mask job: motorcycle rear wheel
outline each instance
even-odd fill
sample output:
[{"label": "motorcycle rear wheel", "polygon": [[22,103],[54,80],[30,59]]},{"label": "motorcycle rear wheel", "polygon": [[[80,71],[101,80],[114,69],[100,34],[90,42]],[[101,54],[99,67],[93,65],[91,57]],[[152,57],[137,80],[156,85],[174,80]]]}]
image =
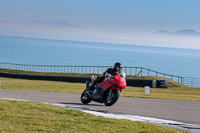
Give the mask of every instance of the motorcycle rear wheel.
[{"label": "motorcycle rear wheel", "polygon": [[109,93],[111,91],[106,92],[106,94],[104,98],[104,103],[106,106],[110,106],[114,104],[118,99],[120,95],[120,91],[116,89],[114,89],[113,88],[112,93],[110,98]]},{"label": "motorcycle rear wheel", "polygon": [[81,98],[80,98],[82,103],[85,104],[87,104],[91,102],[93,100],[88,96],[90,95],[86,94],[86,90],[85,89],[81,96]]}]

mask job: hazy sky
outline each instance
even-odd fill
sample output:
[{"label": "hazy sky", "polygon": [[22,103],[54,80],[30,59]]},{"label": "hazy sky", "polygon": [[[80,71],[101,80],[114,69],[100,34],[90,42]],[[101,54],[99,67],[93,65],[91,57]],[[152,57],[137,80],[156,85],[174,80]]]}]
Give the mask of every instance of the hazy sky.
[{"label": "hazy sky", "polygon": [[[200,49],[200,38],[183,37],[185,38],[177,37],[158,37],[153,34],[155,32],[162,29],[173,31],[184,29],[191,29],[200,32],[200,0],[56,0],[0,0],[0,35],[23,36],[45,38],[49,38],[71,40],[77,40],[101,42],[122,43],[140,45],[162,46],[169,47],[191,48],[196,49]],[[71,24],[70,26],[62,25],[65,21]]]}]

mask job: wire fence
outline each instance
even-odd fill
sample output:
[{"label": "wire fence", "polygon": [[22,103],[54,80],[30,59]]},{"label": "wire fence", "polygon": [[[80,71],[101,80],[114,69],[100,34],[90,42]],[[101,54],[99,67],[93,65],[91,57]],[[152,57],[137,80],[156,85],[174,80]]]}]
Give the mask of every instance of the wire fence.
[{"label": "wire fence", "polygon": [[[7,69],[20,70],[36,72],[42,72],[46,73],[50,72],[61,73],[88,73],[101,74],[109,68],[113,66],[79,66],[61,65],[34,65],[24,64],[6,63],[0,62],[0,69]],[[179,83],[189,86],[194,87],[200,87],[200,78],[184,77],[168,74],[160,72],[142,67],[123,67],[123,72],[124,70],[127,75],[147,76],[152,76],[159,77],[168,78]]]}]

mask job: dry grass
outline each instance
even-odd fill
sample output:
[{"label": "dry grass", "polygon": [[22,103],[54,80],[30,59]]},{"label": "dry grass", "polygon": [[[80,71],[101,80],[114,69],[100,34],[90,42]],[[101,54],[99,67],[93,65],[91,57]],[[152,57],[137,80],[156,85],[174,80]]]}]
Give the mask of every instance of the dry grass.
[{"label": "dry grass", "polygon": [[12,133],[14,132],[18,133],[29,132],[55,132],[70,133],[74,132],[79,133],[107,133],[105,132],[114,133],[154,133],[186,133],[186,131],[177,130],[164,127],[156,125],[139,122],[135,122],[127,120],[118,120],[100,117],[95,116],[79,111],[65,109],[50,105],[34,102],[14,101],[4,100],[0,100],[0,132],[8,132]]}]

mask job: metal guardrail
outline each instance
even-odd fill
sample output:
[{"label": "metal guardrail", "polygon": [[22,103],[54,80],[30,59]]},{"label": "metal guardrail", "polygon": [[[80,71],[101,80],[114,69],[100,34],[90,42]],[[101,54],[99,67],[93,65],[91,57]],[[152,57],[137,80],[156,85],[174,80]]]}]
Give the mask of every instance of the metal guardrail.
[{"label": "metal guardrail", "polygon": [[[78,66],[60,65],[36,65],[22,64],[8,63],[0,62],[0,68],[7,69],[20,70],[38,72],[49,72],[68,73],[89,73],[100,74],[102,73],[112,66]],[[123,69],[127,75],[149,76],[154,76],[159,77],[168,78],[179,83],[193,87],[200,87],[200,78],[184,77],[168,74],[160,72],[142,67],[126,67],[126,65]]]},{"label": "metal guardrail", "polygon": [[200,87],[200,78],[188,77],[183,77],[182,85],[183,84],[187,86],[194,87]]}]

